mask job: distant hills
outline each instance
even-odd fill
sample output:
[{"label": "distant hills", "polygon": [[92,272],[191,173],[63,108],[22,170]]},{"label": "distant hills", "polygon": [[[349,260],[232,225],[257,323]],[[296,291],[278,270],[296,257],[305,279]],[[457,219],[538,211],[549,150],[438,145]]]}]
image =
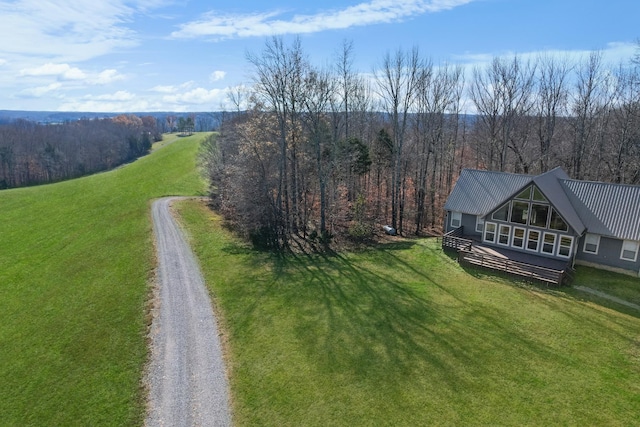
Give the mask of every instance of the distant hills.
[{"label": "distant hills", "polygon": [[83,119],[110,118],[122,114],[132,114],[140,117],[145,116],[151,116],[160,122],[164,121],[168,116],[172,116],[176,118],[195,116],[196,131],[205,131],[212,130],[217,128],[224,113],[220,112],[132,112],[121,113],[71,112],[49,111],[0,110],[0,124],[9,123],[19,119],[22,119],[44,124],[54,124]]}]

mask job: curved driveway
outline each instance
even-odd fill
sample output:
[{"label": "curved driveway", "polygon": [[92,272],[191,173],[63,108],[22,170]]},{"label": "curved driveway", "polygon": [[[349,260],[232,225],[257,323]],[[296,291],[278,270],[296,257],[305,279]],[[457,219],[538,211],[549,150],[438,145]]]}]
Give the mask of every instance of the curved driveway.
[{"label": "curved driveway", "polygon": [[153,202],[152,213],[158,260],[158,285],[153,322],[151,328],[151,360],[147,376],[149,391],[149,408],[145,424],[149,426],[231,426],[231,419],[229,407],[228,388],[217,325],[207,290],[197,262],[180,229],[170,212],[170,203],[176,198],[165,198]]}]

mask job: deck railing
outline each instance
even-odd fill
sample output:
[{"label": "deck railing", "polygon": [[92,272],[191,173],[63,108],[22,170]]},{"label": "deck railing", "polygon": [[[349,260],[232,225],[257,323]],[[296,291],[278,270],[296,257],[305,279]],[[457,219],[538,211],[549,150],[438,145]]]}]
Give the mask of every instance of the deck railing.
[{"label": "deck railing", "polygon": [[471,248],[473,241],[468,239],[463,238],[463,225],[443,235],[442,240],[442,249],[452,249],[458,251],[463,249],[467,250],[471,250]]},{"label": "deck railing", "polygon": [[557,270],[531,264],[514,261],[507,258],[498,257],[493,255],[476,252],[469,249],[460,249],[458,252],[458,261],[462,264],[469,264],[487,268],[497,270],[551,284],[562,284],[564,280],[569,278],[566,274],[565,270]]}]

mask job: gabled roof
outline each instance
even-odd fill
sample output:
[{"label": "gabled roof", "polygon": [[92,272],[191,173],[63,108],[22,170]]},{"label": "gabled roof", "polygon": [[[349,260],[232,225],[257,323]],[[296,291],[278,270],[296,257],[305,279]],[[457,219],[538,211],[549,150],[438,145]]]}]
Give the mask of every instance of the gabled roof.
[{"label": "gabled roof", "polygon": [[584,222],[588,232],[621,239],[640,241],[640,186],[563,179],[561,183],[570,201]]},{"label": "gabled roof", "polygon": [[570,200],[563,188],[562,181],[570,178],[559,166],[552,170],[535,177],[533,181],[568,224],[579,236],[584,232],[586,227],[575,207]]},{"label": "gabled roof", "polygon": [[519,174],[468,169],[463,169],[444,207],[445,210],[463,212],[468,214],[484,216],[496,208],[510,197],[518,190],[522,188],[533,180],[534,176]]},{"label": "gabled roof", "polygon": [[463,170],[445,205],[445,209],[474,215],[485,216],[505,203],[528,185],[535,184],[575,232],[579,235],[586,231],[590,233],[621,239],[640,241],[640,186],[572,180],[561,168],[557,168],[537,176],[467,169]]}]

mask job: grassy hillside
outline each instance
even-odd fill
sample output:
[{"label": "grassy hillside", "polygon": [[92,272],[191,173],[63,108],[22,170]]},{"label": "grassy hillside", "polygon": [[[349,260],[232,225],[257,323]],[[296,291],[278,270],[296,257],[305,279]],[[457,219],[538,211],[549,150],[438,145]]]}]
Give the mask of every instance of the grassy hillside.
[{"label": "grassy hillside", "polygon": [[129,425],[141,423],[144,412],[140,382],[141,371],[146,355],[144,314],[149,282],[153,267],[152,229],[150,219],[150,200],[161,196],[203,194],[204,186],[196,171],[195,156],[202,134],[179,140],[129,165],[114,171],[58,184],[0,192],[0,385],[0,425]]},{"label": "grassy hillside", "polygon": [[[238,426],[319,426],[526,425],[637,425],[640,403],[640,313],[585,300],[573,290],[532,287],[463,268],[442,252],[434,239],[401,241],[373,250],[333,256],[298,256],[272,257],[249,250],[226,233],[219,218],[194,201],[181,204],[181,216],[189,228],[208,283],[224,316],[232,378],[234,420]],[[635,294],[640,293],[640,280],[620,275],[619,280],[635,285]]]}]

